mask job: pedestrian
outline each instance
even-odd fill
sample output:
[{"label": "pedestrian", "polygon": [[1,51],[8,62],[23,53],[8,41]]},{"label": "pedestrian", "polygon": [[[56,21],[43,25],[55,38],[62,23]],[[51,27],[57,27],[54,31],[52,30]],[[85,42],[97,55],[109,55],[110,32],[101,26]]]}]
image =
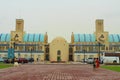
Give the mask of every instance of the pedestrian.
[{"label": "pedestrian", "polygon": [[96,68],[99,68],[100,64],[100,62],[98,58],[96,60]]},{"label": "pedestrian", "polygon": [[95,70],[96,66],[96,59],[94,57],[93,62],[93,70]]},{"label": "pedestrian", "polygon": [[37,63],[39,59],[37,57]]}]

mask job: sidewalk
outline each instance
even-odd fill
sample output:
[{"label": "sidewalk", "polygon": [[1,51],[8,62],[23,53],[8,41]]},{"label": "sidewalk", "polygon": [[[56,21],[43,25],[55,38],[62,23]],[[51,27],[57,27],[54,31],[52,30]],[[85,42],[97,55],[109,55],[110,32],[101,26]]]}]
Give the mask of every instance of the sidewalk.
[{"label": "sidewalk", "polygon": [[113,71],[107,70],[100,68],[96,70],[95,69],[94,71],[92,66],[87,64],[85,65],[80,65],[82,64],[76,65],[73,64],[69,65],[65,64],[57,65],[51,65],[53,64],[45,65],[30,65],[24,64],[26,65],[22,65],[19,67],[12,67],[14,68],[0,70],[0,80],[120,80],[120,74],[119,72],[115,72]]}]

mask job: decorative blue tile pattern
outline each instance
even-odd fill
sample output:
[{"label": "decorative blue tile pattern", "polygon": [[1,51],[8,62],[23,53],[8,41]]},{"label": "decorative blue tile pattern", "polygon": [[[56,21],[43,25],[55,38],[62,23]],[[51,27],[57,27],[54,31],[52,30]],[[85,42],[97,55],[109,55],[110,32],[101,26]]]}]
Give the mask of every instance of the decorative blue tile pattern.
[{"label": "decorative blue tile pattern", "polygon": [[35,35],[33,34],[29,34],[29,37],[28,42],[33,42],[33,38],[35,38],[33,36]]},{"label": "decorative blue tile pattern", "polygon": [[96,39],[94,34],[74,34],[74,41],[77,42],[95,42],[95,38]]},{"label": "decorative blue tile pattern", "polygon": [[23,38],[24,42],[44,42],[44,35],[42,34],[25,34]]},{"label": "decorative blue tile pattern", "polygon": [[79,42],[78,38],[79,40],[78,35],[78,34],[74,34],[74,40],[75,42]]},{"label": "decorative blue tile pattern", "polygon": [[9,42],[11,38],[11,35],[9,33],[6,38],[6,42]]},{"label": "decorative blue tile pattern", "polygon": [[39,42],[39,34],[34,34],[34,42]]},{"label": "decorative blue tile pattern", "polygon": [[109,40],[109,42],[113,42],[113,38],[111,34],[110,34],[108,38]]},{"label": "decorative blue tile pattern", "polygon": [[2,34],[1,38],[1,42],[5,42],[5,40],[6,34]]},{"label": "decorative blue tile pattern", "polygon": [[85,37],[84,34],[79,34],[80,40],[80,42],[84,42],[85,41]]},{"label": "decorative blue tile pattern", "polygon": [[90,42],[95,42],[96,40],[96,38],[94,34],[91,34],[92,41]]},{"label": "decorative blue tile pattern", "polygon": [[[74,34],[74,41],[77,42],[95,42],[96,38],[94,34]],[[26,42],[44,42],[44,34],[25,34],[23,37],[23,41]],[[120,34],[109,34],[108,38],[109,42],[120,42]],[[9,42],[11,39],[11,35],[9,34],[2,34],[4,33],[0,34],[0,42]]]},{"label": "decorative blue tile pattern", "polygon": [[[96,38],[94,34],[74,34],[74,41],[77,42],[95,42]],[[109,34],[108,39],[109,42],[120,42],[120,34]]]},{"label": "decorative blue tile pattern", "polygon": [[28,41],[28,34],[25,34],[23,37],[23,41],[26,42]]},{"label": "decorative blue tile pattern", "polygon": [[120,35],[118,33],[117,35],[119,43],[120,41]]},{"label": "decorative blue tile pattern", "polygon": [[40,40],[40,42],[44,42],[44,35],[41,35]]},{"label": "decorative blue tile pattern", "polygon": [[9,42],[11,38],[10,34],[0,34],[0,42]]},{"label": "decorative blue tile pattern", "polygon": [[120,34],[109,34],[109,38],[108,36],[109,42],[120,42]]}]

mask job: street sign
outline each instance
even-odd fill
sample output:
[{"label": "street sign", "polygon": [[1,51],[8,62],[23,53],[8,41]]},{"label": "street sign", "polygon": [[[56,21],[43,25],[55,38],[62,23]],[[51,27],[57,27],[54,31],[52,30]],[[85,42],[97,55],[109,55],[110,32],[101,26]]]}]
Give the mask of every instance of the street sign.
[{"label": "street sign", "polygon": [[105,42],[105,34],[98,34],[98,36],[97,40],[99,43],[104,44]]},{"label": "street sign", "polygon": [[8,51],[8,58],[13,59],[14,57],[14,49],[13,48],[9,48]]}]

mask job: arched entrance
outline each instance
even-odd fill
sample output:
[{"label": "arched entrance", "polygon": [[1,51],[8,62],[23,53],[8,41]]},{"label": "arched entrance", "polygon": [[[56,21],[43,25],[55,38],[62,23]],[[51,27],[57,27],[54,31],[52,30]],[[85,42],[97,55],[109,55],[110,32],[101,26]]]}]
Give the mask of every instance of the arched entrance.
[{"label": "arched entrance", "polygon": [[49,58],[51,62],[65,62],[69,60],[69,45],[65,39],[61,37],[58,37],[54,39],[50,44],[50,49]]},{"label": "arched entrance", "polygon": [[60,62],[61,60],[61,51],[59,49],[57,52],[57,62]]}]

